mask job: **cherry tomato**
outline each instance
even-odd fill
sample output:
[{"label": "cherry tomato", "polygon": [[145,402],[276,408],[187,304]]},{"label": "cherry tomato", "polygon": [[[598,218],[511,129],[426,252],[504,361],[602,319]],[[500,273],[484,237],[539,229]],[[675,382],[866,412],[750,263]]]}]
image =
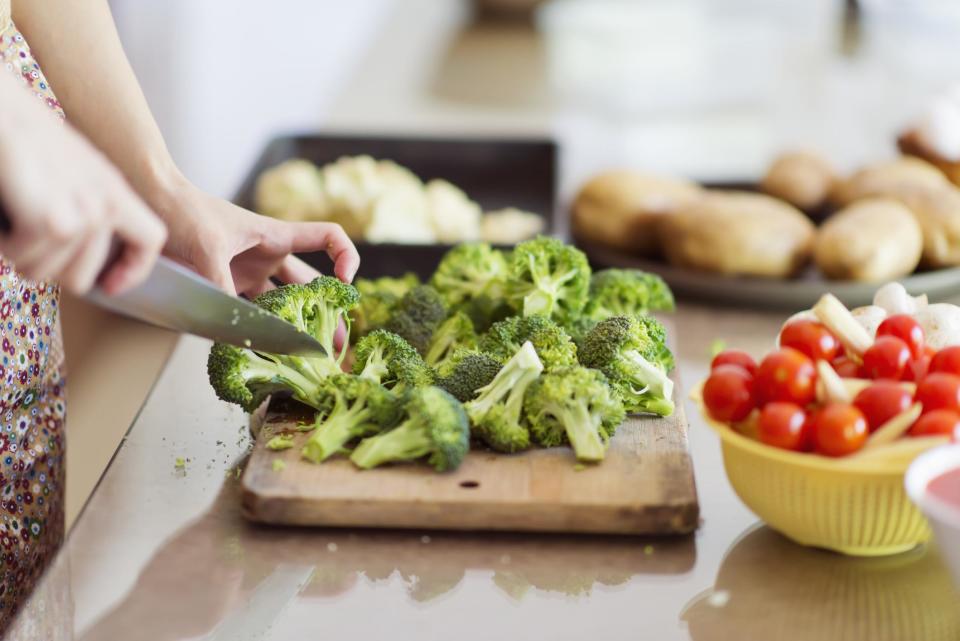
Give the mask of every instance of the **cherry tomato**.
[{"label": "cherry tomato", "polygon": [[840,403],[832,403],[826,405],[814,414],[813,434],[816,451],[821,454],[834,457],[844,456],[857,451],[863,446],[869,433],[866,419],[861,411],[852,405]]},{"label": "cherry tomato", "polygon": [[715,356],[711,363],[711,371],[722,365],[727,364],[738,365],[752,375],[756,375],[757,365],[754,359],[744,351],[735,349],[729,349],[721,352]]},{"label": "cherry tomato", "polygon": [[860,371],[860,366],[848,357],[844,355],[838,357],[832,361],[832,365],[837,374],[843,378],[855,378],[859,377]]},{"label": "cherry tomato", "polygon": [[841,345],[836,336],[824,325],[816,321],[801,319],[789,323],[783,327],[780,336],[780,347],[789,347],[797,350],[814,360],[823,360],[832,361],[841,351]]},{"label": "cherry tomato", "polygon": [[711,374],[705,383],[703,389],[703,400],[711,417],[721,422],[735,422],[740,421],[747,417],[756,406],[754,394],[754,379],[746,370],[739,366],[730,364],[718,366]]},{"label": "cherry tomato", "polygon": [[930,371],[947,373],[956,375],[960,375],[960,346],[951,346],[944,348],[937,352],[933,357],[930,364]]},{"label": "cherry tomato", "polygon": [[787,450],[800,451],[804,445],[804,429],[807,422],[807,415],[803,408],[793,403],[785,402],[772,402],[765,405],[760,414],[758,428],[759,440],[765,444]]},{"label": "cherry tomato", "polygon": [[919,357],[911,360],[907,366],[902,377],[902,381],[915,382],[922,381],[930,371],[931,360],[931,356],[924,354]]},{"label": "cherry tomato", "polygon": [[783,401],[806,405],[814,400],[815,394],[816,371],[812,360],[794,348],[785,347],[770,353],[761,362],[756,377],[756,395],[761,405],[774,401]]},{"label": "cherry tomato", "polygon": [[863,372],[867,378],[897,380],[901,379],[911,357],[911,353],[907,344],[899,338],[892,336],[883,336],[877,338],[874,343],[863,355]]},{"label": "cherry tomato", "polygon": [[939,409],[945,409],[960,411],[960,376],[940,372],[929,375],[919,383],[915,396],[915,400],[922,404],[924,414]]},{"label": "cherry tomato", "polygon": [[960,429],[960,415],[955,411],[947,409],[938,409],[923,414],[911,427],[908,433],[909,436],[938,436],[943,435],[954,436]]},{"label": "cherry tomato", "polygon": [[871,432],[876,430],[890,419],[908,409],[912,403],[912,395],[899,384],[892,381],[877,381],[859,392],[854,400],[854,405],[862,412],[866,419]]},{"label": "cherry tomato", "polygon": [[898,338],[907,344],[913,358],[918,358],[924,354],[924,333],[919,323],[912,317],[906,314],[898,314],[887,317],[878,327],[876,336],[892,336]]}]

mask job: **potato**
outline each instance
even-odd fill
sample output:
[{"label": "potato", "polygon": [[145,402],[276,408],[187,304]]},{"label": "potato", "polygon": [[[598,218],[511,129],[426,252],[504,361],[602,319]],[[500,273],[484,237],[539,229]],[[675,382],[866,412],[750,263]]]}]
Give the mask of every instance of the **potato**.
[{"label": "potato", "polygon": [[818,230],[814,248],[814,259],[820,270],[830,279],[870,282],[891,280],[913,272],[919,263],[923,244],[921,229],[911,211],[896,200],[885,198],[873,198],[858,201],[830,217]]},{"label": "potato", "polygon": [[660,237],[667,259],[673,264],[728,275],[746,275],[768,277],[786,277],[796,274],[809,260],[815,232],[814,226],[804,214],[785,202],[760,194],[730,191],[713,191],[663,219]]},{"label": "potato", "polygon": [[951,185],[945,175],[933,165],[921,159],[912,157],[902,157],[897,159],[868,166],[857,171],[845,180],[839,181],[831,194],[831,201],[840,206],[846,206],[857,200],[870,197],[897,197],[901,194],[917,189],[937,189]]},{"label": "potato", "polygon": [[573,232],[578,238],[645,255],[655,255],[659,253],[657,226],[659,220],[677,209],[697,199],[701,193],[700,187],[694,183],[683,179],[662,177],[633,171],[624,170],[604,173],[590,180],[582,187],[573,204],[572,221]]},{"label": "potato", "polygon": [[826,202],[833,187],[836,176],[827,161],[818,155],[808,152],[789,152],[781,155],[773,161],[761,183],[761,189],[768,194],[781,199],[805,211],[813,211],[819,208]]},{"label": "potato", "polygon": [[960,190],[952,186],[942,188],[903,190],[897,198],[911,210],[920,226],[923,237],[923,248],[921,263],[924,267],[933,268],[951,267],[960,265]]}]

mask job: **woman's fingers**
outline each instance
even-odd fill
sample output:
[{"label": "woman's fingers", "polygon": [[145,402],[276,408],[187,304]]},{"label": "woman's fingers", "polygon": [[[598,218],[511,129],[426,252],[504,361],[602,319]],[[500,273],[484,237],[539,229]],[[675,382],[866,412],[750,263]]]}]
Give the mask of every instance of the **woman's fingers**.
[{"label": "woman's fingers", "polygon": [[61,283],[67,290],[77,294],[83,294],[89,291],[96,283],[110,255],[112,243],[112,235],[107,231],[102,231],[91,235],[81,247],[69,264],[64,269],[60,279]]},{"label": "woman's fingers", "polygon": [[282,262],[275,276],[279,280],[284,283],[307,283],[320,276],[319,272],[299,258],[293,255],[288,255]]},{"label": "woman's fingers", "polygon": [[334,263],[334,272],[339,279],[351,283],[360,265],[360,258],[356,248],[341,226],[334,223],[309,222],[305,223],[285,223],[291,238],[291,252],[325,251]]},{"label": "woman's fingers", "polygon": [[251,299],[264,293],[271,290],[275,289],[276,287],[270,280],[266,280],[259,285],[248,290],[243,293]]},{"label": "woman's fingers", "polygon": [[119,199],[112,206],[112,211],[116,234],[122,245],[118,258],[106,268],[101,284],[104,290],[109,294],[118,294],[139,284],[148,276],[165,243],[167,235],[165,227],[160,221],[132,192],[128,192],[128,197]]}]

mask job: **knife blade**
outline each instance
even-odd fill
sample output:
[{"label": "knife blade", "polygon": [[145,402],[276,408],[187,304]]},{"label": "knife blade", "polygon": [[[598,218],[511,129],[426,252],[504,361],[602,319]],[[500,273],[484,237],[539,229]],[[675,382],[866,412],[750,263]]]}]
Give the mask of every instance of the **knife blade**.
[{"label": "knife blade", "polygon": [[[287,322],[244,299],[229,295],[208,280],[164,257],[159,257],[151,273],[142,284],[120,295],[108,296],[96,288],[84,297],[96,305],[126,316],[168,329],[269,353],[303,355],[325,355],[326,351],[316,339]],[[8,232],[12,228],[0,202],[0,233]]]}]

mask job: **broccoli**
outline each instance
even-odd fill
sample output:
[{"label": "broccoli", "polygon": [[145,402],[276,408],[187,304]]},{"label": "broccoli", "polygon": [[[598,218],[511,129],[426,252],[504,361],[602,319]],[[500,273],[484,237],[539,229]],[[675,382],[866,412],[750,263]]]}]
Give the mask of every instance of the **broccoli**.
[{"label": "broccoli", "polygon": [[624,405],[609,386],[606,378],[600,371],[577,366],[559,370],[546,374],[533,384],[526,398],[524,410],[532,433],[537,442],[546,447],[570,443],[578,460],[590,462],[603,460],[609,438],[613,435],[625,417]]},{"label": "broccoli", "polygon": [[408,273],[399,278],[383,277],[376,279],[356,279],[355,285],[360,295],[359,305],[351,313],[351,339],[357,340],[372,331],[385,326],[395,306],[402,296],[408,291],[419,284],[419,279],[415,273]]},{"label": "broccoli", "polygon": [[428,456],[428,463],[441,472],[457,468],[468,453],[470,433],[469,423],[462,405],[447,392],[437,387],[430,386],[416,389],[410,392],[409,399],[404,406],[405,418],[397,427],[378,435],[364,439],[349,457],[353,463],[362,469],[369,469],[389,462],[410,461]]},{"label": "broccoli", "polygon": [[584,339],[580,359],[582,365],[602,371],[607,377],[629,412],[648,412],[664,416],[671,414],[674,408],[672,398],[673,384],[663,363],[669,351],[664,344],[665,333],[662,326],[653,317],[631,317],[617,316],[600,322]]},{"label": "broccoli", "polygon": [[207,369],[210,382],[220,400],[240,405],[246,412],[253,412],[273,393],[290,392],[296,400],[316,408],[319,402],[317,396],[324,377],[318,375],[313,368],[304,366],[302,358],[265,354],[216,342],[208,355]]},{"label": "broccoli", "polygon": [[447,317],[447,311],[442,299],[434,288],[422,285],[413,288],[399,300],[385,328],[399,335],[409,343],[422,355],[426,354],[432,337],[439,324]]},{"label": "broccoli", "polygon": [[594,273],[591,278],[589,290],[589,300],[584,310],[584,316],[599,322],[613,316],[629,316],[640,315],[650,311],[672,311],[675,305],[672,292],[663,280],[658,275],[634,269],[606,269]]},{"label": "broccoli", "polygon": [[594,328],[598,321],[585,315],[568,318],[562,327],[568,334],[576,346],[578,351],[582,349],[583,338]]},{"label": "broccoli", "polygon": [[353,373],[370,379],[398,393],[404,389],[431,385],[434,381],[434,372],[423,360],[417,351],[401,337],[391,332],[380,329],[372,332],[360,340],[354,351]]},{"label": "broccoli", "polygon": [[456,350],[463,348],[467,349],[476,347],[477,337],[473,323],[467,315],[457,311],[437,327],[430,341],[425,357],[426,364],[438,367],[453,355]]},{"label": "broccoli", "polygon": [[556,239],[543,236],[518,244],[512,254],[506,288],[506,298],[513,308],[525,316],[542,315],[561,320],[580,314],[587,302],[591,271],[586,256],[579,250]]},{"label": "broccoli", "polygon": [[507,271],[507,262],[502,252],[492,248],[488,243],[464,243],[453,248],[444,255],[431,279],[430,283],[440,294],[449,307],[454,308],[464,303],[479,299],[490,301],[496,301],[502,298]]},{"label": "broccoli", "polygon": [[321,393],[324,400],[324,410],[318,415],[314,429],[302,450],[303,457],[318,464],[343,449],[349,441],[378,432],[396,423],[400,417],[400,404],[394,394],[371,379],[355,375],[341,374],[327,379]]},{"label": "broccoli", "polygon": [[489,384],[479,389],[476,399],[466,403],[465,408],[473,426],[473,433],[494,450],[504,452],[516,452],[530,447],[530,434],[523,420],[523,409],[524,397],[529,387],[541,374],[543,366],[532,343],[527,341],[503,367]]},{"label": "broccoli", "polygon": [[501,369],[502,365],[497,361],[489,356],[477,351],[460,349],[451,356],[440,369],[437,385],[450,393],[462,403],[475,399],[477,390],[489,384]]},{"label": "broccoli", "polygon": [[543,316],[533,316],[527,317],[515,316],[494,324],[481,338],[478,343],[480,351],[503,363],[510,359],[526,341],[530,341],[547,371],[558,368],[577,364],[577,349],[570,337],[557,323]]}]

